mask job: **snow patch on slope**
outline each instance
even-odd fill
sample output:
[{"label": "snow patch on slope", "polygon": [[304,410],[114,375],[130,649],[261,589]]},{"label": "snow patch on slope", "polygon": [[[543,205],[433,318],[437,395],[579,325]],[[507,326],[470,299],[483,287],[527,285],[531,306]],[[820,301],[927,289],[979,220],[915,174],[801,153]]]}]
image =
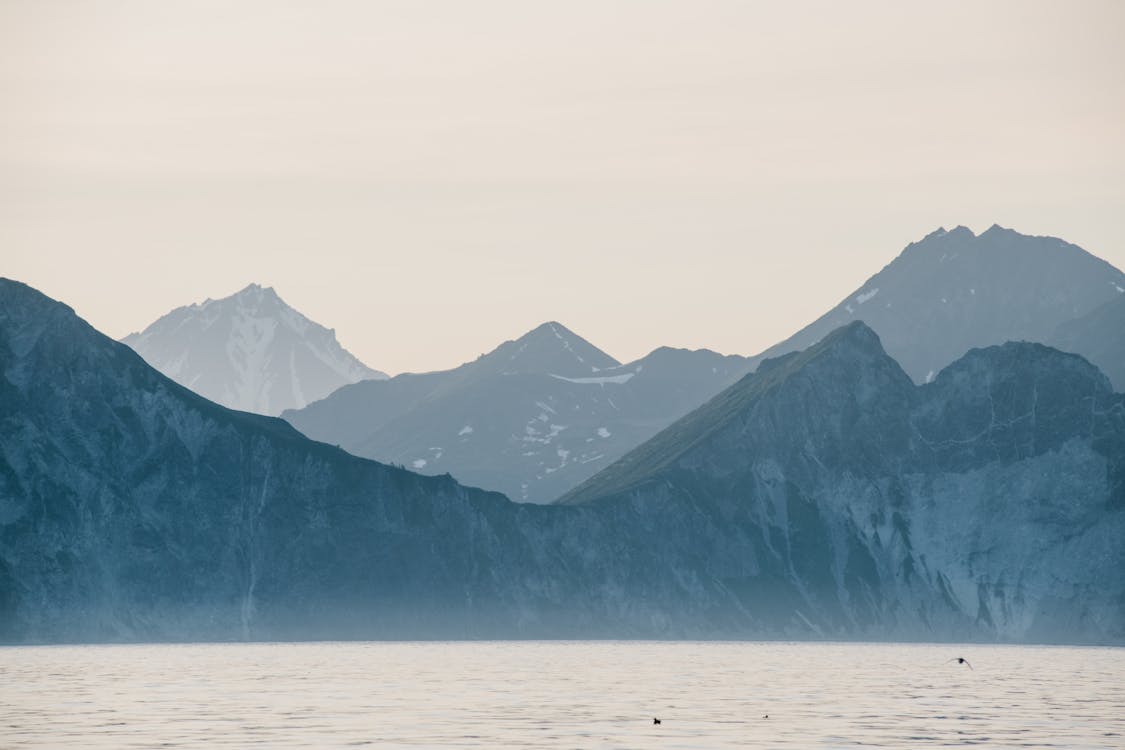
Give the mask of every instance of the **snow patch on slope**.
[{"label": "snow patch on slope", "polygon": [[618,375],[610,376],[597,376],[573,378],[550,373],[551,377],[573,383],[580,384],[596,384],[603,385],[608,383],[613,384],[622,384],[627,382],[635,376],[637,372],[631,372]]}]

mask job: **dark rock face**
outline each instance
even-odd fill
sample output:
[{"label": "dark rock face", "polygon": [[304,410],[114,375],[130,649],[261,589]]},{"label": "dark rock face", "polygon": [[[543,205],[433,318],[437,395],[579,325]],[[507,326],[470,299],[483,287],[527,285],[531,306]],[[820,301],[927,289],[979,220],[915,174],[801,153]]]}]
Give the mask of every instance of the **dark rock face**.
[{"label": "dark rock face", "polygon": [[[1057,345],[1056,330],[1062,323],[1087,315],[1103,304],[1125,298],[1125,274],[1079,247],[1056,238],[1027,236],[995,225],[978,236],[965,227],[938,230],[908,247],[894,260],[818,320],[762,353],[758,358],[770,358],[809,347],[840,326],[860,319],[877,332],[886,350],[916,382],[924,382],[971,349],[1014,341],[1031,341]],[[1125,336],[1103,327],[1095,334],[1082,335],[1076,331],[1066,335],[1064,350],[1081,354],[1108,371],[1125,367],[1125,359],[1098,357],[1107,336],[1120,343]]]},{"label": "dark rock face", "polygon": [[914,386],[864,326],[847,327],[808,351],[768,363],[586,485],[573,505],[535,506],[375,463],[307,439],[281,420],[225,410],[151,370],[134,352],[98,334],[64,306],[19,283],[0,280],[0,640],[7,642],[117,640],[488,637],[829,637],[1125,641],[1122,611],[1125,406],[1099,373],[1079,358],[1025,344],[974,352],[925,387]]},{"label": "dark rock face", "polygon": [[346,387],[303,409],[281,415],[309,437],[340,445],[353,454],[402,465],[425,474],[451,473],[459,482],[502,492],[515,501],[545,503],[557,498],[737,380],[750,367],[744,358],[711,352],[663,348],[624,366],[558,323],[549,322],[464,366],[443,372],[401,375],[386,381],[368,381]]},{"label": "dark rock face", "polygon": [[[731,558],[742,564],[715,574],[738,590],[758,591],[763,576],[791,584],[787,600],[809,620],[849,632],[914,634],[931,630],[963,638],[983,630],[1008,638],[1121,640],[1125,624],[1125,397],[1112,392],[1105,377],[1081,358],[1033,344],[1010,344],[971,352],[924,386],[915,386],[882,351],[872,331],[858,323],[839,330],[811,349],[763,364],[759,370],[564,498],[563,503],[706,509],[727,521],[717,540],[745,529],[743,552]],[[756,596],[744,603],[752,612]]]}]

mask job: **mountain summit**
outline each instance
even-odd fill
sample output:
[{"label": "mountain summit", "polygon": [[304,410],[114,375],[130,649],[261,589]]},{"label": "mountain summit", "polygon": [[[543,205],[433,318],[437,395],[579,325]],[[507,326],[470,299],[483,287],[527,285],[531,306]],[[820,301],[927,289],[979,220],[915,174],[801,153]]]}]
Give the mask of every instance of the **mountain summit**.
[{"label": "mountain summit", "polygon": [[[808,348],[838,327],[860,319],[877,332],[885,348],[916,382],[926,382],[944,367],[973,348],[1019,340],[1053,343],[1060,324],[1083,316],[1125,294],[1125,274],[1081,248],[1057,238],[1029,236],[995,225],[978,236],[962,225],[947,232],[943,227],[905,248],[898,257],[817,320],[759,355],[762,359]],[[1073,349],[1087,357],[1087,351]]]},{"label": "mountain summit", "polygon": [[177,308],[145,328],[122,339],[157,370],[206,397],[231,408],[275,416],[287,408],[298,408],[325,396],[341,386],[366,379],[387,378],[385,374],[367,367],[339,344],[334,331],[315,323],[285,303],[273,288],[251,284],[235,294],[225,298]]},{"label": "mountain summit", "polygon": [[505,342],[473,363],[472,370],[476,374],[553,373],[558,375],[574,377],[588,376],[599,371],[621,365],[618,361],[568,329],[560,323],[551,321],[542,324],[515,340]]},{"label": "mountain summit", "polygon": [[704,401],[746,372],[746,360],[713,352],[659,349],[638,361],[623,365],[558,322],[552,320],[453,370],[421,374],[404,374],[388,380],[362,382],[341,389],[303,409],[284,412],[283,417],[309,437],[339,445],[354,454],[403,465],[423,473],[449,473],[462,483],[497,490],[520,502],[547,502],[566,492]]}]

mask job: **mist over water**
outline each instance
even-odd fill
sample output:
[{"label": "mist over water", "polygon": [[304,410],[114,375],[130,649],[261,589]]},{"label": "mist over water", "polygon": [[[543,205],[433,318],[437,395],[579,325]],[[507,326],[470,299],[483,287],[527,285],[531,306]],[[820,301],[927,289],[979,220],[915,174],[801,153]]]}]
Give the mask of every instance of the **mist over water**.
[{"label": "mist over water", "polygon": [[[647,747],[680,748],[985,746],[990,747],[1122,747],[1125,738],[1125,649],[1003,646],[672,642],[400,642],[386,643],[236,644],[30,647],[0,648],[0,745],[7,748],[82,747],[107,748],[154,747]],[[973,669],[948,661],[958,655],[970,660]]]}]

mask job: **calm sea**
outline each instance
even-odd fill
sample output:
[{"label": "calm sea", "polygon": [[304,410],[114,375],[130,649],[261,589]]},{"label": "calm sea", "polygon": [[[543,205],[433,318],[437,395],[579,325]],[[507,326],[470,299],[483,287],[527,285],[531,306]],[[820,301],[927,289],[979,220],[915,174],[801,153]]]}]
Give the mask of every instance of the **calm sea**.
[{"label": "calm sea", "polygon": [[[397,643],[344,643],[15,647],[0,649],[0,747],[103,748],[206,747],[332,748],[355,747],[745,748],[922,747],[935,746],[1125,748],[1125,649],[998,646],[671,642],[401,642]],[[949,660],[966,657],[973,669]]]}]

